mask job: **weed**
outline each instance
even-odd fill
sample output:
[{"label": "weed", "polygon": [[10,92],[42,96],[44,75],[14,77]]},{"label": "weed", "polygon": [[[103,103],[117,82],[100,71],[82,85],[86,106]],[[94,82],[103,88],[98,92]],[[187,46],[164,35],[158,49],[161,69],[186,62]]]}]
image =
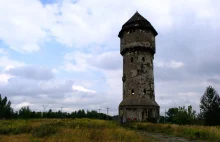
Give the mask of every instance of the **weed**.
[{"label": "weed", "polygon": [[43,124],[38,127],[34,129],[33,128],[32,135],[35,137],[44,137],[49,136],[55,134],[58,130],[58,128],[59,124],[53,123],[49,124]]}]

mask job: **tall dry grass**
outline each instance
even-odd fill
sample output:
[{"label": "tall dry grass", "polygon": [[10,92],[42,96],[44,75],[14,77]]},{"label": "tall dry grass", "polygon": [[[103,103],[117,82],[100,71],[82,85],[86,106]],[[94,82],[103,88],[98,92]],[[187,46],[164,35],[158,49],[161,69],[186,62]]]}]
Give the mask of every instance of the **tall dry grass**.
[{"label": "tall dry grass", "polygon": [[155,139],[148,137],[143,136],[131,130],[128,130],[118,125],[117,122],[100,120],[82,119],[65,119],[67,120],[59,119],[42,119],[38,120],[31,120],[27,121],[23,120],[6,120],[0,121],[0,141],[9,142],[17,142],[15,141],[24,142],[28,141],[35,142],[39,142],[43,141],[48,142],[58,141],[67,142],[71,141],[72,142],[103,142],[101,141],[109,142],[126,141],[131,142],[148,141],[152,142],[156,140]]},{"label": "tall dry grass", "polygon": [[189,125],[184,125],[166,124],[162,124],[146,123],[142,123],[139,122],[135,123],[131,123],[127,125],[130,128],[138,130],[143,130],[149,132],[163,133],[165,134],[177,136],[183,137],[191,139],[204,140],[215,141],[220,142],[220,128],[219,126],[213,127],[215,126],[207,126]]}]

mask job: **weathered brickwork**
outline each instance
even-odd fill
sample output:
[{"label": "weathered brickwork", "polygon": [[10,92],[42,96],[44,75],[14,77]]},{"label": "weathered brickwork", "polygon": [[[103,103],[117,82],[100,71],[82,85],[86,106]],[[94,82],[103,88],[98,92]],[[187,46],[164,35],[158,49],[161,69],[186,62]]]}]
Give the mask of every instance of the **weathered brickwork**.
[{"label": "weathered brickwork", "polygon": [[154,71],[153,63],[154,55],[156,51],[155,42],[155,37],[157,34],[156,30],[152,27],[150,23],[137,12],[131,17],[131,19],[123,25],[122,29],[119,34],[120,40],[120,52],[123,57],[123,74],[122,78],[123,84],[123,99],[119,106],[119,115],[121,120],[134,119],[139,121],[143,121],[149,118],[158,118],[159,114],[159,105],[155,102],[154,83],[154,74],[153,69]]}]

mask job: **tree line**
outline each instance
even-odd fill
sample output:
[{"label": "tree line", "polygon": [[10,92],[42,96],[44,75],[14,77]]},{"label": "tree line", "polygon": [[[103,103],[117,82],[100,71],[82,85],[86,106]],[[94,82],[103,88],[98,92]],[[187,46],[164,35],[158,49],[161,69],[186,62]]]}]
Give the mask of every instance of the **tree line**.
[{"label": "tree line", "polygon": [[41,118],[87,118],[96,119],[111,120],[114,118],[111,116],[107,115],[103,113],[99,113],[95,110],[91,110],[91,111],[88,110],[86,111],[83,109],[69,113],[67,112],[62,112],[61,110],[57,111],[52,111],[52,109],[48,109],[50,110],[46,112],[32,111],[29,106],[24,106],[18,111],[13,111],[13,109],[11,107],[11,102],[9,101],[8,100],[6,96],[3,98],[1,97],[1,93],[0,95],[0,119],[22,119]]},{"label": "tree line", "polygon": [[181,107],[177,107],[169,108],[165,115],[160,117],[160,123],[168,123],[186,125],[195,125],[193,124],[204,125],[213,126],[220,125],[220,98],[218,93],[212,86],[208,86],[210,87],[207,87],[204,93],[200,99],[200,112],[198,113],[196,113],[195,109],[194,111],[191,105],[186,108],[184,107],[186,106]]},{"label": "tree line", "polygon": [[[161,116],[159,122],[162,123],[168,123],[184,125],[191,125],[196,124],[213,126],[216,125],[220,125],[220,98],[218,92],[211,86],[210,86],[206,88],[206,89],[200,100],[200,112],[198,113],[193,109],[191,105],[187,107],[183,106],[181,107],[177,107],[169,108],[167,112],[166,111],[165,116]],[[117,119],[117,116],[110,116],[103,113],[98,113],[98,112],[94,110],[90,111],[80,110],[69,113],[60,111],[60,110],[55,112],[50,109],[48,112],[37,112],[33,111],[27,106],[22,107],[19,111],[14,111],[11,107],[11,102],[7,99],[6,95],[3,99],[0,93],[0,119],[3,118],[7,119],[14,118],[28,119],[31,118],[82,118],[107,119],[111,120],[113,119]]]}]

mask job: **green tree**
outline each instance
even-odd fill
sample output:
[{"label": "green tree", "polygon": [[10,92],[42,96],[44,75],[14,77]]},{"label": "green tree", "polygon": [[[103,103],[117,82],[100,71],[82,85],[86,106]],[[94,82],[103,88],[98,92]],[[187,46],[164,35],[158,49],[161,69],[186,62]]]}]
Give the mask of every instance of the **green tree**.
[{"label": "green tree", "polygon": [[0,95],[0,119],[3,118],[12,118],[13,116],[13,109],[11,107],[11,102],[7,100],[7,99],[6,95],[3,99],[1,96],[1,93]]},{"label": "green tree", "polygon": [[211,125],[209,126],[216,125],[220,125],[220,98],[218,93],[212,86],[208,86],[210,87],[207,87],[202,97],[201,96],[200,105],[200,118],[201,118],[205,120],[205,125]]},{"label": "green tree", "polygon": [[178,108],[174,107],[176,108],[169,108],[167,112],[166,113],[167,117],[166,118],[168,122],[172,123],[176,123],[175,120],[176,115],[177,117],[178,112]]},{"label": "green tree", "polygon": [[77,117],[80,118],[85,118],[86,116],[86,114],[83,108],[81,111],[80,109],[77,113]]},{"label": "green tree", "polygon": [[53,114],[52,109],[49,109],[48,113],[47,114],[48,119],[49,118],[53,118]]},{"label": "green tree", "polygon": [[167,118],[168,122],[176,124],[182,124],[184,125],[189,124],[193,124],[196,116],[196,111],[192,109],[192,106],[191,105],[187,107],[189,108],[186,109],[185,106],[177,108],[175,107],[176,108],[171,108],[166,112],[167,116]]},{"label": "green tree", "polygon": [[32,112],[29,107],[30,106],[23,106],[19,111],[19,117],[25,119],[27,119],[31,117]]}]

